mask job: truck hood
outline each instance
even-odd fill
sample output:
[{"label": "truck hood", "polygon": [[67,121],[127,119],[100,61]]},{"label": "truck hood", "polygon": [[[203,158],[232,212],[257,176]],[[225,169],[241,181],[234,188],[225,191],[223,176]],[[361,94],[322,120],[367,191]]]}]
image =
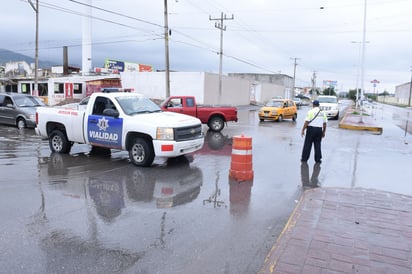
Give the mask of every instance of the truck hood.
[{"label": "truck hood", "polygon": [[197,118],[187,115],[178,113],[170,112],[164,111],[166,112],[160,112],[136,115],[136,117],[140,117],[144,119],[147,123],[152,123],[151,121],[155,121],[154,123],[159,126],[162,127],[178,127],[191,126],[195,124],[201,124],[201,121]]},{"label": "truck hood", "polygon": [[320,103],[320,107],[336,107],[339,105],[336,103]]}]

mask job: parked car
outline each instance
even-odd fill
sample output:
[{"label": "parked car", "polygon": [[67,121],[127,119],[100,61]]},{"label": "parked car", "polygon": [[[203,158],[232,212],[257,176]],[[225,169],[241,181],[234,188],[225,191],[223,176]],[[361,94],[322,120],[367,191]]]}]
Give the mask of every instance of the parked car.
[{"label": "parked car", "polygon": [[37,107],[46,105],[41,98],[35,96],[23,94],[13,93],[0,93],[0,124],[6,124],[16,126],[19,128],[35,128],[36,125],[35,120],[35,116]]},{"label": "parked car", "polygon": [[295,102],[289,99],[272,99],[263,107],[259,110],[258,115],[261,122],[265,120],[274,120],[280,122],[284,119],[291,119],[296,122],[297,116],[297,108]]},{"label": "parked car", "polygon": [[339,108],[338,99],[336,96],[332,96],[322,95],[323,96],[318,96],[317,100],[319,101],[320,106],[319,106],[321,110],[325,113],[329,120],[330,119],[339,120]]},{"label": "parked car", "polygon": [[302,100],[300,98],[296,97],[294,98],[293,99],[293,100],[295,103],[298,109],[299,108],[302,106]]}]

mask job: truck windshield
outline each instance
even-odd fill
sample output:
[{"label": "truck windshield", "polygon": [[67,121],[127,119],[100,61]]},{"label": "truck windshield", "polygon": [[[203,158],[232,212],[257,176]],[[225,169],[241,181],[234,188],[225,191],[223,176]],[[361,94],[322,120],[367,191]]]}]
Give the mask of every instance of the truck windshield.
[{"label": "truck windshield", "polygon": [[319,102],[322,103],[337,103],[337,98],[335,97],[323,97],[319,96],[318,99]]},{"label": "truck windshield", "polygon": [[147,98],[134,96],[128,96],[126,97],[117,97],[116,99],[125,113],[125,114],[130,115],[138,114],[143,113],[160,112],[161,110],[159,106],[154,103],[154,102]]},{"label": "truck windshield", "polygon": [[45,106],[45,104],[38,98],[31,96],[24,96],[20,97],[16,97],[14,98],[17,106],[22,107],[30,107]]}]

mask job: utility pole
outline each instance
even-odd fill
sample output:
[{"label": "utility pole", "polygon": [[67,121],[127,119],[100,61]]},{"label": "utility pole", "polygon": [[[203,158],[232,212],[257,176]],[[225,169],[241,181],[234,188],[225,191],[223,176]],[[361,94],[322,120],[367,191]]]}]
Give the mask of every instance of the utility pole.
[{"label": "utility pole", "polygon": [[219,73],[219,100],[220,100],[222,93],[222,67],[223,47],[223,31],[227,30],[226,29],[226,26],[223,25],[223,20],[232,20],[234,19],[234,15],[232,13],[232,15],[229,19],[222,11],[220,18],[211,18],[211,16],[209,16],[209,20],[213,21],[217,21],[215,23],[215,28],[220,29],[220,49],[219,56],[220,54]]},{"label": "utility pole", "polygon": [[169,60],[169,36],[168,17],[167,4],[167,0],[164,0],[164,29],[165,49],[165,74],[166,94],[166,98],[170,96],[170,79],[169,81],[170,74],[170,70],[169,65],[170,67]]},{"label": "utility pole", "polygon": [[[293,81],[293,85],[292,90],[294,96],[295,88],[295,84],[296,72],[296,68],[298,64],[297,65],[297,60],[301,59],[299,58],[298,58],[294,57],[296,58],[291,58],[289,59],[294,60],[294,68]],[[290,97],[289,95],[288,97]]]},{"label": "utility pole", "polygon": [[317,79],[316,70],[315,72],[314,70],[313,75],[311,79],[312,87],[312,93],[311,98],[314,99],[314,95],[316,87],[316,77]]},{"label": "utility pole", "polygon": [[36,25],[35,44],[35,79],[34,90],[32,93],[32,94],[37,96],[38,94],[38,39],[39,19],[39,5],[38,0],[36,0],[36,4],[34,5],[31,0],[28,0],[29,3],[35,12],[36,14]]}]

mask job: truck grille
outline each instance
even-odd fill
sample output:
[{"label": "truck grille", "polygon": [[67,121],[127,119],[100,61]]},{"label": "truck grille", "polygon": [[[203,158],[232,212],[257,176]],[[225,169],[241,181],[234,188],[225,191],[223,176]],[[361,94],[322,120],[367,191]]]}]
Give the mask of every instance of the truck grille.
[{"label": "truck grille", "polygon": [[320,106],[320,109],[323,110],[331,110],[332,109],[331,106]]},{"label": "truck grille", "polygon": [[185,141],[190,140],[197,139],[202,137],[202,128],[201,124],[199,124],[195,126],[183,127],[179,128],[175,128],[174,131],[175,141]]}]

